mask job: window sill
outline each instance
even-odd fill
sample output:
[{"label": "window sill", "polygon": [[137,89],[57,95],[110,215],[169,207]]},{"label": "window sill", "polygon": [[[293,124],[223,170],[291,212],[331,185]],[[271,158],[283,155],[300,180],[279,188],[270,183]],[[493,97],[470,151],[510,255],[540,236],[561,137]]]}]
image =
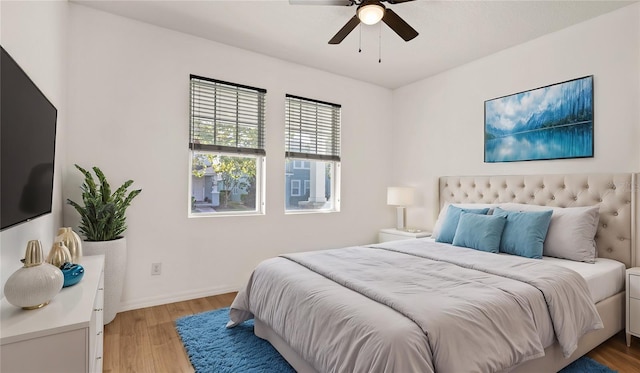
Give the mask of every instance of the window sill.
[{"label": "window sill", "polygon": [[225,212],[207,213],[203,213],[195,214],[189,213],[188,216],[189,219],[194,218],[207,218],[230,217],[234,217],[257,216],[264,216],[265,214],[264,212],[252,211],[246,212]]},{"label": "window sill", "polygon": [[333,209],[334,210],[285,210],[285,215],[297,215],[316,214],[338,213],[341,211],[337,210]]}]

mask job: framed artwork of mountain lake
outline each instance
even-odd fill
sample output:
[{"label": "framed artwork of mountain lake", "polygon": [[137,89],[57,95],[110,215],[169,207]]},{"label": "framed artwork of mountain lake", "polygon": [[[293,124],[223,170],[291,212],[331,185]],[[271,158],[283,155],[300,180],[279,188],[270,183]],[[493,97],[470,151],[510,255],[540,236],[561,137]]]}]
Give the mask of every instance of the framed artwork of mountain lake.
[{"label": "framed artwork of mountain lake", "polygon": [[485,101],[485,118],[484,161],[488,163],[518,161],[592,157],[594,152],[593,132],[593,76],[580,78],[502,97]]}]

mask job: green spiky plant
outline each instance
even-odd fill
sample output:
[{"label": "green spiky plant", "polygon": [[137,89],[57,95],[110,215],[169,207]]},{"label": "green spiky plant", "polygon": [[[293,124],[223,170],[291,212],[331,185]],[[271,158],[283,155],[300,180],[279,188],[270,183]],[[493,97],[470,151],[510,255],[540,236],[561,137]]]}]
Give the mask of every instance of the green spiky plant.
[{"label": "green spiky plant", "polygon": [[127,181],[112,194],[110,186],[101,170],[97,167],[92,168],[98,179],[98,183],[94,180],[93,175],[75,163],[75,167],[84,175],[84,182],[81,187],[84,206],[81,206],[77,203],[67,198],[67,203],[74,207],[81,217],[81,221],[79,226],[79,230],[85,237],[89,241],[108,241],[120,238],[126,229],[126,219],[125,212],[130,203],[142,190],[134,190],[127,194],[127,190],[134,181],[130,180]]}]

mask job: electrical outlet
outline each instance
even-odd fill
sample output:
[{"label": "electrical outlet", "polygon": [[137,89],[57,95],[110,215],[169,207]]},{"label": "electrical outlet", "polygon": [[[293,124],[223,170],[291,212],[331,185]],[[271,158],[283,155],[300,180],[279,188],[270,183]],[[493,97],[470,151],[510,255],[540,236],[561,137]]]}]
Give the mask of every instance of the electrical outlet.
[{"label": "electrical outlet", "polygon": [[160,275],[161,273],[161,269],[162,263],[152,263],[151,270],[151,275]]}]

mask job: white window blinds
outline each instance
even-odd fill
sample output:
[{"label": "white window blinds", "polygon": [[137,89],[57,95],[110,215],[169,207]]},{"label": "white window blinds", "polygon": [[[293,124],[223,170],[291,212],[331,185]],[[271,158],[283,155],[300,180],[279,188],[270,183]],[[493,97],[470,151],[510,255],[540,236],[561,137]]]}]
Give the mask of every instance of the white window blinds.
[{"label": "white window blinds", "polygon": [[286,132],[285,136],[286,146],[286,157],[293,158],[303,158],[319,160],[340,161],[340,105],[304,98],[286,94]]},{"label": "white window blinds", "polygon": [[264,136],[265,100],[266,90],[197,76],[191,74],[191,108],[190,131],[190,149],[195,150],[258,154],[265,155]]}]

